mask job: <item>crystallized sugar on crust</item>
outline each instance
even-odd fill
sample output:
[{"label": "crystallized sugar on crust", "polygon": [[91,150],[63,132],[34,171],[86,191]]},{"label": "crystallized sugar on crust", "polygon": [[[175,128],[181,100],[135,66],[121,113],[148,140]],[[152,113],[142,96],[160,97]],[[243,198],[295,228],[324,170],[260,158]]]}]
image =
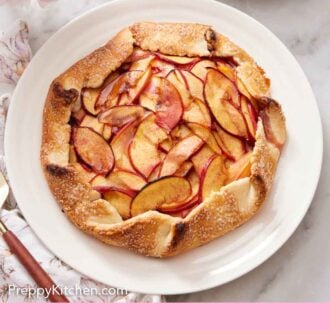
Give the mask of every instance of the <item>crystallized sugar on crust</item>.
[{"label": "crystallized sugar on crust", "polygon": [[[223,235],[246,222],[258,211],[271,187],[273,178],[280,155],[281,148],[286,138],[285,120],[279,104],[267,97],[269,93],[270,82],[262,70],[247,53],[233,43],[226,37],[216,32],[209,26],[197,24],[179,23],[155,23],[146,22],[134,24],[120,32],[106,44],[76,63],[53,81],[49,90],[44,109],[41,161],[49,186],[60,206],[71,221],[82,230],[108,244],[123,247],[147,256],[162,257],[172,256],[197,247]],[[71,113],[80,107],[79,101],[82,89],[86,87],[99,87],[110,73],[114,71],[132,54],[135,45],[145,50],[161,52],[168,55],[210,57],[210,56],[231,57],[237,64],[237,74],[249,92],[262,106],[262,113],[266,115],[268,125],[275,129],[275,140],[267,135],[267,130],[261,117],[257,124],[256,141],[251,160],[251,176],[231,183],[214,193],[196,208],[184,219],[160,213],[156,211],[149,211],[124,221],[114,207],[101,197],[99,193],[92,189],[80,165],[69,163],[69,148],[71,129],[69,122]]]}]

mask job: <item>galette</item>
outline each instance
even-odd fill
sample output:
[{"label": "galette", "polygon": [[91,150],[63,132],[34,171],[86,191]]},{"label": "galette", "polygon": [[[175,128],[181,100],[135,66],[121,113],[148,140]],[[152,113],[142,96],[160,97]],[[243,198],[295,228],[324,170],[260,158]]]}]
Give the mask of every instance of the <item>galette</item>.
[{"label": "galette", "polygon": [[173,256],[202,245],[242,225],[258,211],[270,190],[281,151],[286,139],[285,119],[278,102],[270,98],[270,81],[251,56],[223,35],[206,25],[183,23],[160,23],[144,22],[134,24],[122,30],[106,44],[80,60],[55,79],[50,86],[44,109],[41,161],[50,189],[67,217],[83,231],[110,245],[123,247],[148,256],[161,257]]}]

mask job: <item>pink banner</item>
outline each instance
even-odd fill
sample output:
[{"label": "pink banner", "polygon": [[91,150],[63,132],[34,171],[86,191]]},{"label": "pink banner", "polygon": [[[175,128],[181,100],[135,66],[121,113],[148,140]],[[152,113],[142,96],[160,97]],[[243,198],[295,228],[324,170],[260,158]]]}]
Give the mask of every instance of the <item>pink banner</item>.
[{"label": "pink banner", "polygon": [[85,329],[133,329],[137,327],[145,329],[159,330],[164,329],[254,329],[270,330],[295,329],[315,329],[320,330],[329,328],[329,320],[330,304],[324,304],[152,304],[79,304],[64,305],[38,304],[2,304],[0,308],[0,329],[45,329],[49,330],[62,328]]}]

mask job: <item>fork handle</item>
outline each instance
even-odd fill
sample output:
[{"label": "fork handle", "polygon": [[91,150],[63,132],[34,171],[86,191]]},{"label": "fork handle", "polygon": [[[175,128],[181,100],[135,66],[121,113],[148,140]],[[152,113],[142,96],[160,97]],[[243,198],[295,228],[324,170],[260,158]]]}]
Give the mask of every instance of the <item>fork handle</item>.
[{"label": "fork handle", "polygon": [[14,233],[8,230],[3,234],[3,237],[10,249],[17,257],[25,268],[29,273],[35,281],[39,287],[49,290],[50,294],[48,298],[52,302],[56,302],[69,303],[68,299],[63,295],[55,290],[56,286],[55,284],[46,272],[42,268]]}]

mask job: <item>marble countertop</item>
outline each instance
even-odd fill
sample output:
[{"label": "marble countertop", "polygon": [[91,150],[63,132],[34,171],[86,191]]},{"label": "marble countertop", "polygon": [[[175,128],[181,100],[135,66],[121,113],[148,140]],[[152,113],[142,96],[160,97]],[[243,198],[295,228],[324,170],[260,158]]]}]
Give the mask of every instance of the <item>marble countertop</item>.
[{"label": "marble countertop", "polygon": [[[324,136],[324,162],[319,185],[313,202],[301,225],[285,245],[271,258],[256,269],[241,278],[230,283],[210,290],[192,294],[166,297],[168,301],[186,302],[239,301],[295,301],[299,302],[308,301],[330,301],[330,264],[329,260],[330,250],[330,223],[329,219],[330,207],[330,173],[328,169],[330,165],[329,149],[330,113],[328,109],[330,102],[330,2],[326,0],[222,0],[224,2],[245,12],[258,20],[276,34],[293,53],[304,70],[311,83],[319,105],[323,124]],[[60,0],[42,9],[37,4],[36,0],[31,0],[32,6],[25,5],[14,8],[6,6],[0,7],[0,31],[16,18],[20,18],[28,22],[30,33],[30,42],[33,53],[57,30],[71,19],[106,0],[80,0],[74,1]],[[0,94],[10,91],[13,87],[0,83]],[[12,0],[17,2],[25,0]]]}]

